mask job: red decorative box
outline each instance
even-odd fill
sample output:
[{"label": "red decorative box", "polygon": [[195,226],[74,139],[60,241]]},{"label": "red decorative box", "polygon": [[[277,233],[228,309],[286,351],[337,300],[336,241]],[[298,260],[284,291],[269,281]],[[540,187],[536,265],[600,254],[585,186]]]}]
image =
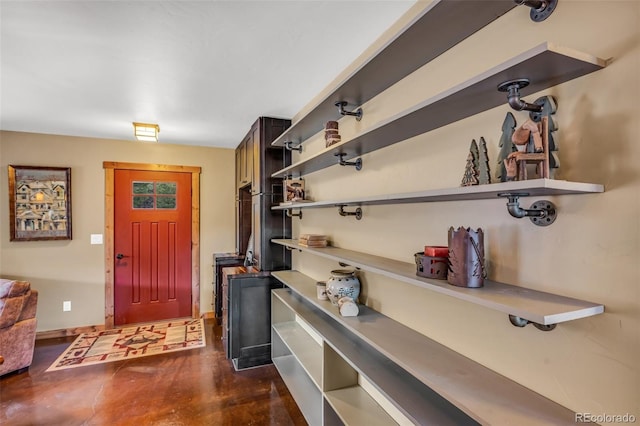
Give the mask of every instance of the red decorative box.
[{"label": "red decorative box", "polygon": [[425,246],[424,251],[424,255],[434,257],[448,257],[448,247],[446,246]]}]

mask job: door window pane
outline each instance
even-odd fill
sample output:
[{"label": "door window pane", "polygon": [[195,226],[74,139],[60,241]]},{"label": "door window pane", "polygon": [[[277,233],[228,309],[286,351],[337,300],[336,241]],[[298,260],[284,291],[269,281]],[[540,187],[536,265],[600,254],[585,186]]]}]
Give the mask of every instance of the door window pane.
[{"label": "door window pane", "polygon": [[177,186],[176,182],[157,182],[156,185],[156,193],[159,194],[176,194]]},{"label": "door window pane", "polygon": [[145,195],[146,196],[134,196],[133,199],[133,208],[136,209],[153,209],[154,207],[154,197]]},{"label": "door window pane", "polygon": [[134,181],[133,184],[133,191],[131,191],[135,194],[153,194],[154,192],[154,183],[152,182],[146,182]]},{"label": "door window pane", "polygon": [[134,209],[176,209],[177,205],[177,182],[155,182],[133,181],[132,192],[134,194],[132,200],[132,205]]},{"label": "door window pane", "polygon": [[176,198],[173,196],[159,196],[156,198],[157,208],[158,209],[175,209],[176,207]]}]

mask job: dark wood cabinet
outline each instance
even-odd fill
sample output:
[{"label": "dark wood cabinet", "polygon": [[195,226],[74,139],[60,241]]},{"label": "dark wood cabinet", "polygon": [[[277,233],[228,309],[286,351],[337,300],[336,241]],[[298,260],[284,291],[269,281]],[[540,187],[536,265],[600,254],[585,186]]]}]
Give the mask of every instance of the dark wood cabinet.
[{"label": "dark wood cabinet", "polygon": [[237,185],[239,188],[252,184],[253,168],[253,138],[250,132],[241,142],[236,151],[236,156],[238,157],[239,167],[238,180]]},{"label": "dark wood cabinet", "polygon": [[[272,147],[271,143],[291,125],[290,120],[266,117],[260,117],[253,124],[236,150],[238,184],[236,198],[236,250],[247,257],[257,269],[266,271],[290,268],[290,253],[280,246],[271,243],[272,238],[290,238],[291,230],[291,219],[282,213],[271,211],[271,207],[280,203],[284,198],[283,179],[271,177],[272,173],[289,165],[291,161],[291,152],[282,147]],[[249,245],[249,238],[252,234],[254,243]],[[249,177],[244,176],[250,164]],[[251,157],[250,161],[245,157]]]},{"label": "dark wood cabinet", "polygon": [[281,283],[273,278],[268,271],[291,269],[291,254],[284,246],[271,243],[272,239],[291,238],[291,218],[281,211],[272,211],[271,207],[284,200],[283,179],[270,176],[276,171],[288,166],[291,161],[291,152],[282,147],[272,147],[271,143],[291,125],[290,120],[260,117],[252,126],[236,150],[236,250],[240,255],[244,255],[246,267],[222,267],[222,274],[220,306],[224,349],[228,359],[232,359],[235,369],[242,369],[271,363],[270,289],[281,287]]},{"label": "dark wood cabinet", "polygon": [[215,317],[218,324],[220,324],[222,319],[223,305],[222,300],[223,302],[223,268],[234,266],[242,266],[244,262],[244,256],[236,253],[215,253],[213,256],[213,270],[214,274],[213,295],[213,305]]},{"label": "dark wood cabinet", "polygon": [[232,360],[235,369],[240,370],[271,363],[271,312],[270,308],[271,290],[284,286],[268,272],[249,272],[243,267],[228,267],[223,269],[223,299],[222,336],[226,357]]},{"label": "dark wood cabinet", "polygon": [[253,147],[252,195],[264,193],[282,195],[282,178],[272,178],[272,173],[285,167],[291,163],[291,152],[281,147],[272,147],[271,143],[291,125],[290,120],[262,117],[255,122],[250,131]]}]

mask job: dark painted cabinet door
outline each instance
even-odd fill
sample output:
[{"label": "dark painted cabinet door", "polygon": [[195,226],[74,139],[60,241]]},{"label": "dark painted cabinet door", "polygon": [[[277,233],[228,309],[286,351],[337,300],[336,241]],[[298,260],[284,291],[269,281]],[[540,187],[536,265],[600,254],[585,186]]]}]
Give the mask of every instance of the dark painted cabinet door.
[{"label": "dark painted cabinet door", "polygon": [[281,288],[282,284],[268,273],[251,273],[228,276],[228,358],[233,359],[234,367],[238,370],[265,364],[271,363],[271,314],[270,303],[271,288]]}]

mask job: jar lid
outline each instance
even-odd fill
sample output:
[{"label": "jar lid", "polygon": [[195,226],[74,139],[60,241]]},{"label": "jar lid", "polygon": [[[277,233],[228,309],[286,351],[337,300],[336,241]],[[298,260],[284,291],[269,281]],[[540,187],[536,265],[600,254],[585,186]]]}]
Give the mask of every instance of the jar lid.
[{"label": "jar lid", "polygon": [[338,270],[333,270],[331,271],[331,275],[346,277],[352,276],[355,274],[355,270],[341,269],[336,269]]}]

